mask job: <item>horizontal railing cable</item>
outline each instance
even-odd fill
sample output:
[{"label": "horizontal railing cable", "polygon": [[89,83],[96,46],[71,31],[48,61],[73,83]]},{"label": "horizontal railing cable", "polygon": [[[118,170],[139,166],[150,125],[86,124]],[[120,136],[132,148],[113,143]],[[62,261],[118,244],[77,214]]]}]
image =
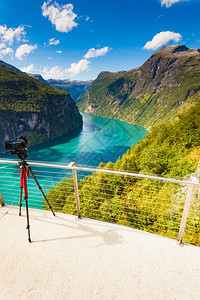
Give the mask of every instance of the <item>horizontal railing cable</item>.
[{"label": "horizontal railing cable", "polygon": [[[183,180],[183,181],[175,179],[168,178],[141,174],[121,171],[117,171],[104,169],[80,167],[74,166],[67,166],[54,164],[40,163],[35,162],[31,162],[31,165],[34,166],[48,167],[55,168],[64,169],[79,170],[87,172],[98,172],[111,174],[115,174],[127,176],[131,176],[146,179],[150,179],[168,182],[182,184],[192,185],[200,187],[200,183],[197,183]],[[13,160],[14,161],[4,160],[0,160],[0,163],[3,163],[18,164],[18,162]]]}]

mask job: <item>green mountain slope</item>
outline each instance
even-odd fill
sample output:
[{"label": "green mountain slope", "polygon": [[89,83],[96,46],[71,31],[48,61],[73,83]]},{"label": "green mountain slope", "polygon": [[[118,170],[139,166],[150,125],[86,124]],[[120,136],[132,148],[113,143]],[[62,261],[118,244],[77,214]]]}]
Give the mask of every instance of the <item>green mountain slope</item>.
[{"label": "green mountain slope", "polygon": [[5,139],[12,139],[20,135],[26,135],[29,139],[30,145],[46,141],[76,129],[81,128],[82,124],[82,118],[74,102],[68,92],[62,91],[51,87],[39,81],[0,63],[0,152],[5,151],[3,146]]},{"label": "green mountain slope", "polygon": [[167,121],[171,121],[176,117],[178,113],[183,111],[200,99],[200,51],[197,49],[189,49],[184,46],[166,46],[152,55],[140,68],[135,69],[125,72],[119,72],[115,73],[105,72],[100,73],[97,79],[92,84],[86,93],[80,96],[77,102],[80,110],[97,115],[108,117],[115,118],[135,124],[143,126],[147,128],[155,124],[159,124]]}]

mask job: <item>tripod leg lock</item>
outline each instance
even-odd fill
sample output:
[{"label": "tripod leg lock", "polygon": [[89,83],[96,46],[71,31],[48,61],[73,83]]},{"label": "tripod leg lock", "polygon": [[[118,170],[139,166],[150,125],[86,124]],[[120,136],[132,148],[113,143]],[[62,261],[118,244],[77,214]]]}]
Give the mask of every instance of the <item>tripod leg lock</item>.
[{"label": "tripod leg lock", "polygon": [[28,225],[27,224],[26,229],[30,229],[30,225]]}]

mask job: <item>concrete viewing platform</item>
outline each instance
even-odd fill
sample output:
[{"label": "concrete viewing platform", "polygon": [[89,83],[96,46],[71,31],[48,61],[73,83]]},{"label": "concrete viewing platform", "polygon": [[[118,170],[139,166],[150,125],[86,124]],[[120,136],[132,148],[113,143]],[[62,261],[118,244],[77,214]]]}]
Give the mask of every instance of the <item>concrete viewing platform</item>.
[{"label": "concrete viewing platform", "polygon": [[200,248],[191,245],[177,246],[176,241],[122,226],[86,219],[77,220],[74,216],[59,214],[55,217],[49,212],[30,209],[30,219],[32,243],[28,242],[27,237],[25,207],[20,218],[18,214],[18,208],[17,207],[0,207],[0,300],[15,299],[78,299],[82,300],[99,299],[107,300],[124,299],[200,299]]}]

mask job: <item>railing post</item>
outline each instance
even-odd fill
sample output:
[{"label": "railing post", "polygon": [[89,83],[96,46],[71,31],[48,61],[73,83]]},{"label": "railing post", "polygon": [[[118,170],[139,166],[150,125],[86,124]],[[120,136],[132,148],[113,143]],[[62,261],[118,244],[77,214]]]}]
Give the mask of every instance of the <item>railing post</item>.
[{"label": "railing post", "polygon": [[[81,217],[80,202],[79,198],[78,183],[77,177],[77,173],[75,169],[72,169],[73,175],[74,186],[75,192],[76,203],[77,209],[77,213],[79,220]],[[71,162],[69,165],[69,167],[73,167],[77,165],[76,164],[75,162]]]},{"label": "railing post", "polygon": [[0,204],[2,207],[5,206],[5,205],[1,192],[0,193]]},{"label": "railing post", "polygon": [[[195,186],[193,184],[189,185],[189,186],[187,194],[184,208],[182,216],[182,218],[180,226],[177,240],[177,244],[180,245],[182,242],[182,240],[186,225],[189,212],[191,202]],[[198,183],[198,179],[196,177],[192,176],[191,177],[192,182],[197,183]]]}]

